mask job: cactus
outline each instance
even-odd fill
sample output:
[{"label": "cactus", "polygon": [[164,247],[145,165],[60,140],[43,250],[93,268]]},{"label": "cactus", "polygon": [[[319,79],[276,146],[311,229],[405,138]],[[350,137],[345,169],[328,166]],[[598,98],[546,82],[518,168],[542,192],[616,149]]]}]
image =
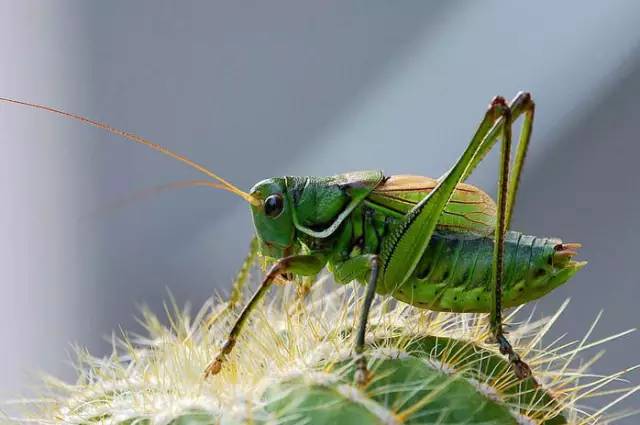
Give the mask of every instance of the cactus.
[{"label": "cactus", "polygon": [[[544,347],[541,341],[564,307],[554,317],[523,321],[510,330],[512,341],[534,369],[535,380],[517,381],[504,358],[487,341],[488,331],[484,315],[433,313],[388,300],[379,300],[372,311],[367,354],[373,378],[364,388],[353,385],[353,331],[358,315],[360,291],[354,286],[332,287],[325,280],[316,282],[303,301],[293,289],[280,290],[259,309],[222,372],[204,381],[202,371],[223,340],[233,315],[222,316],[209,330],[204,324],[208,315],[215,315],[224,308],[222,303],[209,302],[193,317],[174,306],[167,327],[147,309],[142,312],[147,335],[114,339],[114,352],[109,358],[96,358],[79,349],[78,381],[73,385],[47,377],[50,388],[49,402],[32,410],[29,419],[49,423],[144,425],[149,424],[195,425],[286,424],[576,424],[607,423],[604,410],[575,408],[582,395],[592,397],[615,383],[624,372],[600,378],[585,374],[586,365],[574,369],[572,362],[587,344],[556,342]],[[637,388],[616,389],[623,399]],[[508,321],[515,322],[518,312],[513,312]]]}]

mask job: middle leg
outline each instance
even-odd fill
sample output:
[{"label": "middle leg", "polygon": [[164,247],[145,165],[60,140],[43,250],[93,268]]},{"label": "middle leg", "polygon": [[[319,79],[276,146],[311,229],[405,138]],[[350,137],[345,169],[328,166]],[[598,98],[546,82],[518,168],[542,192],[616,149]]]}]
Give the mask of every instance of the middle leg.
[{"label": "middle leg", "polygon": [[370,375],[367,366],[367,360],[363,353],[365,344],[366,330],[370,308],[372,304],[375,294],[378,277],[379,263],[378,256],[372,255],[370,258],[370,274],[363,302],[355,346],[356,359],[355,361],[356,369],[354,379],[357,385],[361,386],[365,385],[370,379]]}]

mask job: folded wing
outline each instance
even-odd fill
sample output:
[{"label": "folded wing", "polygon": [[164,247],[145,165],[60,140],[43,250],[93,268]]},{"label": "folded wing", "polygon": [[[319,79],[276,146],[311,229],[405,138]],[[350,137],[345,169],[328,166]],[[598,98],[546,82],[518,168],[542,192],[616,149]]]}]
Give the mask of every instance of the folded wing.
[{"label": "folded wing", "polygon": [[[471,236],[490,236],[494,233],[496,218],[496,205],[489,195],[477,187],[462,182],[456,188],[437,225],[437,230],[467,233]],[[369,202],[399,215],[405,215],[416,204],[433,190],[438,183],[436,179],[422,176],[404,175],[397,175],[388,178],[379,184],[367,198]]]}]

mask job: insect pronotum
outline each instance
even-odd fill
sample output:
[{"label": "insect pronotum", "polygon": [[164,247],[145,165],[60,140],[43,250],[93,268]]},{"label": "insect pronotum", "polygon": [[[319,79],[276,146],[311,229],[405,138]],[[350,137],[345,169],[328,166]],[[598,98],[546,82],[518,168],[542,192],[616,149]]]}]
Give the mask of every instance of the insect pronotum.
[{"label": "insect pronotum", "polygon": [[[367,285],[355,342],[356,382],[364,385],[370,378],[364,353],[367,318],[375,294],[388,296],[420,308],[442,311],[490,313],[490,330],[501,352],[508,357],[516,376],[521,379],[531,376],[531,369],[512,348],[503,331],[502,310],[537,299],[564,283],[587,263],[571,260],[581,245],[552,238],[528,236],[509,229],[520,177],[530,141],[535,107],[530,94],[519,92],[509,104],[500,96],[492,100],[467,148],[449,171],[439,179],[410,175],[386,176],[380,171],[353,172],[327,177],[275,177],[258,182],[248,193],[243,191],[198,163],[141,137],[87,118],[42,105],[4,98],[0,100],[56,113],[108,131],[151,148],[186,164],[210,178],[198,183],[235,193],[250,205],[257,234],[240,276],[244,276],[257,254],[275,262],[237,318],[219,353],[205,369],[205,377],[220,371],[250,315],[273,281],[284,275],[313,276],[326,267],[340,284],[356,280]],[[463,182],[499,139],[501,143],[497,198],[495,203],[484,191]],[[513,164],[510,159],[512,123],[523,114],[523,122]],[[229,305],[239,302],[242,277],[236,280]]]}]

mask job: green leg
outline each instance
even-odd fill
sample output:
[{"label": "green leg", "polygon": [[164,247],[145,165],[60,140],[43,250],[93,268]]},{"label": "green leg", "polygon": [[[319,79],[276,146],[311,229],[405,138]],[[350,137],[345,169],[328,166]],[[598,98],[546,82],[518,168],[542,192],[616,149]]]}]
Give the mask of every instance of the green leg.
[{"label": "green leg", "polygon": [[334,278],[338,282],[346,283],[355,280],[361,281],[365,279],[368,273],[368,282],[367,284],[357,331],[355,347],[356,363],[356,370],[354,378],[357,385],[364,385],[369,381],[370,377],[367,367],[367,361],[363,353],[364,351],[367,322],[370,309],[376,290],[379,274],[379,256],[371,254],[362,254],[343,260],[335,260],[332,264]]},{"label": "green leg", "polygon": [[384,292],[392,292],[406,281],[413,273],[424,252],[435,229],[440,216],[456,187],[462,180],[481,147],[486,146],[485,140],[497,121],[509,112],[503,97],[496,97],[489,106],[474,136],[466,149],[456,163],[440,180],[437,186],[406,215],[383,240],[380,254],[383,289]]},{"label": "green leg", "polygon": [[374,256],[373,254],[362,254],[344,260],[332,262],[332,273],[336,281],[340,283],[348,283],[355,280],[363,282],[367,278],[367,274],[371,271],[371,266]]},{"label": "green leg", "polygon": [[[499,347],[502,354],[507,355],[514,368],[516,376],[521,379],[531,376],[531,371],[528,365],[522,361],[506,338],[503,331],[501,301],[502,303],[503,249],[504,233],[509,229],[519,183],[531,136],[535,110],[535,105],[529,93],[520,92],[510,103],[511,117],[505,116],[498,120],[486,138],[466,173],[466,177],[484,157],[498,139],[499,132],[503,133],[503,141],[501,151],[497,218],[495,238],[493,272],[492,309],[490,319],[490,325],[493,336]],[[510,155],[511,123],[524,112],[524,120],[521,128],[520,137],[511,174],[509,173]]]},{"label": "green leg", "polygon": [[300,275],[312,275],[318,273],[324,266],[325,262],[321,257],[310,255],[301,255],[299,256],[292,256],[281,259],[271,268],[250,300],[246,305],[235,322],[228,336],[219,353],[214,360],[209,363],[204,372],[205,378],[210,375],[214,375],[220,372],[222,364],[235,345],[238,337],[251,314],[266,293],[275,278],[284,273],[289,272]]},{"label": "green leg", "polygon": [[498,335],[502,335],[502,316],[501,312],[502,298],[502,289],[504,254],[505,214],[508,185],[511,142],[511,121],[510,110],[505,104],[504,115],[503,113],[504,124],[502,132],[503,136],[501,146],[497,198],[497,210],[494,240],[494,246],[492,268],[492,309],[490,313],[490,325],[492,333],[498,341]]},{"label": "green leg", "polygon": [[528,149],[531,136],[535,110],[535,105],[529,93],[519,93],[511,104],[512,111],[516,108],[523,111],[525,115],[521,129],[520,136],[510,178],[506,204],[505,225],[505,229],[509,230],[511,221],[512,213],[516,198],[516,194],[518,190],[522,170]]},{"label": "green leg", "polygon": [[[530,375],[530,369],[513,351],[502,331],[501,308],[504,240],[508,186],[509,157],[511,141],[511,125],[512,117],[511,110],[502,97],[496,97],[492,102],[472,140],[465,151],[455,165],[440,181],[437,187],[410,211],[383,242],[381,254],[384,290],[392,292],[406,281],[413,273],[427,246],[443,210],[457,184],[463,180],[493,145],[498,134],[493,134],[499,129],[502,136],[501,161],[499,179],[498,208],[493,265],[491,327],[502,352],[508,355],[514,367],[516,374],[520,379]],[[523,152],[521,162],[525,161]]]},{"label": "green leg", "polygon": [[504,124],[502,132],[502,137],[498,186],[496,227],[495,231],[493,260],[492,267],[492,310],[490,314],[490,326],[492,334],[499,346],[501,353],[508,356],[509,360],[513,366],[516,376],[521,379],[531,376],[531,371],[528,365],[522,361],[504,335],[502,320],[502,290],[504,255],[504,236],[506,229],[507,201],[508,197],[510,155],[511,145],[511,116],[510,109],[505,105],[503,116]]},{"label": "green leg", "polygon": [[[490,314],[490,326],[491,332],[502,354],[506,355],[513,366],[515,374],[520,380],[531,376],[531,371],[529,367],[514,350],[504,334],[502,319],[502,290],[504,254],[504,234],[509,227],[519,182],[531,135],[535,106],[528,93],[519,93],[505,110],[503,115],[490,131],[469,168],[472,170],[499,138],[495,131],[501,131],[502,137],[497,201],[498,207],[496,221],[494,252],[492,268],[492,310]],[[525,114],[513,168],[513,173],[510,177],[511,126],[513,118],[517,117],[513,111]]]},{"label": "green leg", "polygon": [[233,282],[231,292],[226,306],[207,320],[206,324],[207,328],[211,328],[212,325],[217,322],[220,318],[234,310],[242,301],[244,287],[249,277],[251,268],[256,258],[258,250],[258,241],[257,237],[253,237],[251,242],[249,251],[244,261]]},{"label": "green leg", "polygon": [[370,258],[370,274],[368,283],[366,289],[365,298],[363,302],[357,335],[355,348],[356,358],[356,370],[354,378],[357,385],[363,386],[369,381],[370,377],[367,367],[367,360],[363,353],[365,344],[366,329],[370,308],[374,298],[378,278],[379,264],[378,256],[372,255]]},{"label": "green leg", "polygon": [[[529,93],[525,92],[519,92],[509,104],[511,112],[512,124],[524,113],[524,120],[521,129],[520,136],[514,161],[510,174],[505,217],[505,224],[506,230],[510,228],[511,219],[522,170],[528,149],[531,136],[535,110],[535,105]],[[463,180],[464,182],[495,144],[505,125],[504,119],[499,119],[487,135],[473,160],[467,169],[464,176]]]}]

